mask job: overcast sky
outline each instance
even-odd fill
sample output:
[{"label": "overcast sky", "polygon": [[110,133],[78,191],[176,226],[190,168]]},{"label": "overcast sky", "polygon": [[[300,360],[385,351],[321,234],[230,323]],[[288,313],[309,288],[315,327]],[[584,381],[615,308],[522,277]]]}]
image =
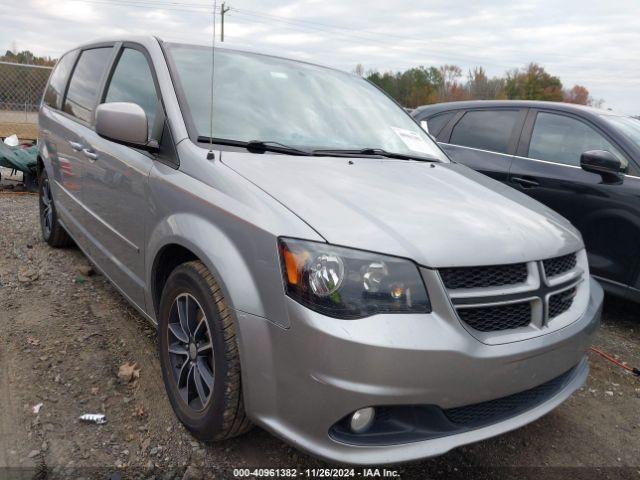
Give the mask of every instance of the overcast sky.
[{"label": "overcast sky", "polygon": [[[413,1],[407,0],[227,0],[232,9],[226,16],[226,45],[304,59],[351,71],[360,62],[366,69],[395,70],[422,65],[458,64],[465,70],[474,66],[484,66],[491,75],[501,75],[507,70],[523,66],[532,61],[540,63],[551,73],[560,77],[565,87],[581,84],[587,87],[594,98],[605,100],[605,107],[624,114],[640,114],[640,2],[633,0],[590,1],[586,0],[486,0],[480,1],[430,0]],[[167,40],[210,43],[212,15],[202,8],[209,3],[202,0],[34,0],[14,1],[0,0],[0,10],[3,23],[0,33],[0,51],[16,46],[19,50],[28,49],[39,55],[57,56],[79,43],[98,37],[128,34],[153,34]]]}]

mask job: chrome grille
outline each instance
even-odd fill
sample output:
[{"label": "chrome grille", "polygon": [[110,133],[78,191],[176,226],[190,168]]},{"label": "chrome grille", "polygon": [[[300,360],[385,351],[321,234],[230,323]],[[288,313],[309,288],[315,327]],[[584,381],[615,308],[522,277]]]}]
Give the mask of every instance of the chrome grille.
[{"label": "chrome grille", "polygon": [[446,288],[451,289],[474,288],[483,288],[517,284],[525,282],[527,278],[527,267],[526,263],[494,266],[478,267],[449,268],[441,269],[440,273]]},{"label": "chrome grille", "polygon": [[577,258],[575,253],[574,253],[546,260],[543,261],[544,270],[547,278],[551,278],[560,275],[569,271],[575,268],[577,263]]},{"label": "chrome grille", "polygon": [[458,313],[459,317],[470,327],[483,332],[498,331],[522,327],[528,325],[531,321],[531,304],[527,302],[475,308],[459,308]]}]

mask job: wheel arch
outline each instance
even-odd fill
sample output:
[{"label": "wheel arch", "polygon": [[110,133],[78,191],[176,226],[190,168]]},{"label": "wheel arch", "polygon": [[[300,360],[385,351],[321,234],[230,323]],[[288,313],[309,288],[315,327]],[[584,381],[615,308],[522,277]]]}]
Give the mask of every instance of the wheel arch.
[{"label": "wheel arch", "polygon": [[157,253],[152,265],[150,287],[153,304],[153,312],[157,320],[159,312],[161,295],[167,280],[172,272],[180,265],[187,262],[195,260],[201,260],[197,255],[187,248],[177,243],[170,243],[161,248]]},{"label": "wheel arch", "polygon": [[[220,286],[229,307],[259,316],[267,318],[279,307],[273,301],[269,302],[269,292],[262,292],[258,285],[271,284],[271,278],[266,278],[260,259],[254,259],[252,267],[246,259],[255,253],[255,245],[247,239],[250,235],[240,235],[235,242],[219,227],[199,216],[185,213],[177,213],[168,217],[154,228],[150,233],[147,244],[147,286],[147,309],[157,321],[161,293],[164,283],[173,269],[185,261],[200,260],[212,274]],[[275,318],[282,320],[283,316],[276,311]],[[276,243],[274,239],[273,252],[277,255]]]},{"label": "wheel arch", "polygon": [[40,153],[37,156],[36,171],[38,183],[40,180],[42,171],[43,171],[45,167],[44,165],[44,161]]}]

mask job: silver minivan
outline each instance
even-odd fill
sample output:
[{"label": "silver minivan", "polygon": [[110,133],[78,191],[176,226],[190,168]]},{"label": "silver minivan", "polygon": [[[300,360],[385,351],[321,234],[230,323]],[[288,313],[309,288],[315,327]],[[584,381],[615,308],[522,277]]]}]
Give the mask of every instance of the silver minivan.
[{"label": "silver minivan", "polygon": [[54,69],[45,93],[39,121],[40,215],[44,240],[55,248],[74,242],[134,306],[157,327],[159,352],[166,391],[178,418],[199,440],[212,441],[237,436],[257,424],[301,449],[328,460],[352,464],[392,463],[427,457],[525,425],[555,408],[583,384],[589,372],[585,353],[598,326],[603,292],[590,276],[583,241],[570,223],[536,201],[450,160],[406,112],[375,87],[359,77],[312,64],[241,51],[218,49],[134,37],[86,44],[65,54]]}]

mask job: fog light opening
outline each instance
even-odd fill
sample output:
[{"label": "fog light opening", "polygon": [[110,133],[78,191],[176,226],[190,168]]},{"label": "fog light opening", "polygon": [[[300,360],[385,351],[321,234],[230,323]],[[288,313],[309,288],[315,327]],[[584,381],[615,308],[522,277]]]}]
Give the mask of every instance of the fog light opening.
[{"label": "fog light opening", "polygon": [[373,423],[375,416],[375,409],[372,407],[368,407],[357,410],[353,413],[350,418],[349,424],[352,432],[357,433],[363,433],[369,429]]}]

